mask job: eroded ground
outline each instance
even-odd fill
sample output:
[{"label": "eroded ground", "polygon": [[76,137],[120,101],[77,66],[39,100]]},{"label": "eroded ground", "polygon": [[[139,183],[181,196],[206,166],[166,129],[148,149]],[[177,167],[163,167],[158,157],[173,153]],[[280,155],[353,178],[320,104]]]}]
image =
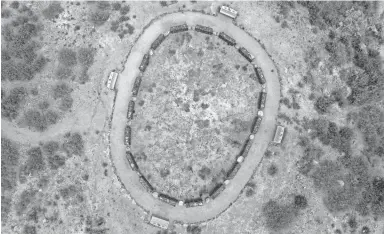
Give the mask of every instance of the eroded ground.
[{"label": "eroded ground", "polygon": [[176,197],[183,198],[196,196],[210,188],[217,182],[223,179],[225,173],[235,160],[243,143],[246,138],[257,110],[257,99],[260,88],[254,78],[253,68],[235,49],[225,44],[217,37],[191,31],[182,34],[170,35],[166,40],[157,50],[151,60],[150,65],[144,75],[137,101],[136,113],[132,124],[133,128],[132,148],[140,168],[148,177],[150,182],[161,191]]}]

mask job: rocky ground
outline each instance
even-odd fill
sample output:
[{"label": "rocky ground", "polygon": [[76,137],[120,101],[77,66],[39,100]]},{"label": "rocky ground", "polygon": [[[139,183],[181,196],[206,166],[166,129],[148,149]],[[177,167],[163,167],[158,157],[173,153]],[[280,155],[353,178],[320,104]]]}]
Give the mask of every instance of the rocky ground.
[{"label": "rocky ground", "polygon": [[198,197],[200,193],[206,192],[214,187],[216,183],[223,180],[227,171],[234,162],[251,128],[252,122],[256,114],[258,97],[261,88],[257,81],[252,67],[235,49],[223,43],[219,38],[193,32],[170,35],[151,58],[150,66],[144,75],[142,84],[137,101],[138,105],[133,123],[132,142],[132,149],[141,169],[155,187],[164,192],[180,199]]}]

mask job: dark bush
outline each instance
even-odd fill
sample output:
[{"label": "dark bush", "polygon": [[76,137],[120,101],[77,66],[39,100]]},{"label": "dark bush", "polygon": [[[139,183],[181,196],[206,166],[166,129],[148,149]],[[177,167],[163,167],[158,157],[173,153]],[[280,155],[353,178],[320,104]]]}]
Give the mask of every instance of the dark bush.
[{"label": "dark bush", "polygon": [[274,176],[278,171],[278,169],[276,165],[274,164],[272,164],[268,167],[267,172],[270,176]]},{"label": "dark bush", "polygon": [[49,156],[53,156],[59,149],[59,147],[60,147],[58,142],[54,141],[49,141],[45,143],[44,142],[43,148],[42,146],[44,153],[45,153]]},{"label": "dark bush", "polygon": [[18,116],[20,108],[22,103],[28,95],[28,94],[27,90],[23,87],[18,87],[12,89],[9,96],[2,98],[1,108],[1,112],[2,116],[11,120],[15,119]]},{"label": "dark bush", "polygon": [[51,125],[56,124],[59,118],[59,115],[55,112],[51,110],[48,110],[44,115],[45,120],[47,124],[47,125]]},{"label": "dark bush", "polygon": [[171,172],[167,169],[161,169],[160,172],[160,176],[163,178],[167,177],[170,173]]},{"label": "dark bush", "polygon": [[14,9],[18,9],[20,5],[21,4],[17,1],[13,1],[10,5],[10,7]]},{"label": "dark bush", "polygon": [[64,8],[62,8],[60,2],[52,2],[47,8],[42,11],[43,16],[47,19],[51,20],[55,18],[64,11]]},{"label": "dark bush", "polygon": [[7,9],[2,9],[1,12],[1,18],[5,18],[5,19],[10,17],[11,15],[11,11]]},{"label": "dark bush", "polygon": [[375,177],[372,183],[372,193],[371,198],[372,196],[372,202],[371,206],[373,214],[383,217],[384,215],[384,178],[379,177]]},{"label": "dark bush", "polygon": [[121,3],[117,2],[113,3],[112,6],[113,10],[117,11],[120,10],[121,6]]},{"label": "dark bush", "polygon": [[59,192],[62,198],[66,200],[72,197],[74,197],[79,193],[79,189],[74,185],[70,185],[68,186],[63,188],[59,190]]},{"label": "dark bush", "polygon": [[342,170],[341,166],[338,164],[332,161],[328,160],[325,160],[320,163],[318,168],[313,172],[312,176],[314,184],[316,189],[326,190],[340,187],[340,184],[337,182],[343,180],[343,175],[341,174]]},{"label": "dark bush", "polygon": [[127,25],[128,29],[128,32],[131,36],[134,32],[134,28],[135,29],[133,25],[129,24]]},{"label": "dark bush", "polygon": [[38,55],[36,59],[33,62],[31,68],[32,72],[36,73],[42,71],[42,70],[48,61],[43,55]]},{"label": "dark bush", "polygon": [[128,5],[121,7],[120,10],[120,14],[122,15],[126,15],[130,10],[130,6]]},{"label": "dark bush", "polygon": [[323,114],[327,113],[329,108],[334,102],[332,98],[328,97],[320,97],[316,100],[315,105],[315,109],[319,112],[317,113]]},{"label": "dark bush", "polygon": [[35,226],[27,225],[25,227],[24,225],[23,233],[21,234],[37,234],[36,228]]},{"label": "dark bush", "polygon": [[68,136],[67,135],[63,146],[64,150],[67,152],[68,156],[77,155],[82,155],[84,148],[84,142],[81,135],[78,133],[73,133]]},{"label": "dark bush", "polygon": [[305,209],[308,205],[308,203],[306,197],[302,195],[296,195],[294,198],[294,207],[297,209]]},{"label": "dark bush", "polygon": [[19,158],[19,154],[18,150],[14,144],[13,142],[6,138],[1,138],[1,188],[3,193],[6,190],[11,190],[16,187],[16,176],[17,178],[16,166],[18,166]]},{"label": "dark bush", "polygon": [[2,137],[1,140],[1,159],[2,165],[7,166],[18,166],[19,154],[18,150],[12,141],[6,138]]},{"label": "dark bush", "polygon": [[26,175],[30,174],[34,174],[44,170],[45,168],[45,164],[42,152],[40,148],[41,147],[34,147],[30,149],[27,152],[28,159],[27,159],[24,171]]},{"label": "dark bush", "polygon": [[83,67],[81,70],[79,78],[79,82],[82,84],[85,84],[90,79],[88,73],[88,69],[87,67]]},{"label": "dark bush", "polygon": [[112,21],[111,24],[111,29],[110,27],[111,31],[116,32],[117,32],[117,31],[119,27],[119,22],[117,21]]},{"label": "dark bush", "polygon": [[160,1],[160,5],[163,7],[167,6],[167,2],[165,1]]},{"label": "dark bush", "polygon": [[194,225],[191,225],[187,226],[187,233],[194,234],[201,234],[202,230],[200,226]]},{"label": "dark bush", "polygon": [[12,199],[8,197],[2,195],[1,198],[1,217],[2,223],[5,223],[7,219],[7,217],[11,209],[12,203]]},{"label": "dark bush", "polygon": [[48,101],[46,100],[43,101],[38,103],[38,108],[42,110],[44,110],[48,109],[50,105]]},{"label": "dark bush", "polygon": [[109,2],[103,1],[99,1],[101,2],[97,2],[97,8],[102,10],[106,10],[110,9],[111,6]]},{"label": "dark bush", "polygon": [[246,191],[245,195],[247,196],[245,197],[252,197],[255,193],[255,192],[252,188],[248,188]]},{"label": "dark bush", "polygon": [[301,159],[297,162],[298,171],[302,174],[306,176],[311,172],[314,167],[314,160],[319,161],[319,160],[322,156],[324,153],[322,149],[314,146],[312,145],[303,145],[304,148],[305,146],[304,154]]},{"label": "dark bush", "polygon": [[15,208],[17,215],[21,215],[26,211],[28,207],[35,199],[35,197],[38,191],[34,189],[25,189],[21,194],[18,202],[16,203]]},{"label": "dark bush", "polygon": [[211,169],[205,166],[203,166],[198,172],[198,176],[203,180],[205,180],[211,173]]},{"label": "dark bush", "polygon": [[59,51],[58,58],[59,62],[64,65],[69,67],[77,64],[76,53],[76,52],[68,48],[64,48]]},{"label": "dark bush", "polygon": [[67,111],[71,109],[73,104],[73,98],[69,95],[65,95],[67,96],[64,96],[61,100],[60,104],[59,109],[63,111]]},{"label": "dark bush", "polygon": [[45,131],[48,125],[45,118],[44,117],[40,112],[36,110],[31,109],[27,111],[26,111],[24,115],[25,120],[28,127],[32,128],[38,131]]},{"label": "dark bush", "polygon": [[266,223],[266,227],[274,231],[285,230],[293,223],[296,217],[295,209],[291,208],[293,207],[281,205],[274,201],[270,200],[270,201],[264,204],[262,208],[262,215],[264,216]]},{"label": "dark bush", "polygon": [[55,156],[50,156],[48,157],[48,161],[49,165],[52,170],[55,170],[65,165],[65,163],[66,159],[64,157],[57,155],[53,155]]},{"label": "dark bush", "polygon": [[72,90],[67,83],[58,83],[53,89],[53,98],[56,99],[65,97],[69,95],[72,91]]},{"label": "dark bush", "polygon": [[96,26],[100,26],[104,24],[109,18],[110,16],[110,12],[106,11],[100,11],[101,10],[91,13],[90,17],[90,21]]},{"label": "dark bush", "polygon": [[55,73],[56,77],[60,80],[66,80],[72,77],[73,73],[72,70],[73,69],[69,67],[59,66],[56,71]]},{"label": "dark bush", "polygon": [[88,67],[92,65],[94,61],[94,56],[95,54],[92,48],[80,48],[77,54],[79,63],[84,66]]},{"label": "dark bush", "polygon": [[5,80],[7,79],[11,81],[13,80],[28,81],[33,79],[34,77],[34,73],[30,65],[23,63],[16,63],[11,60],[10,61],[6,61],[2,63],[2,79]]}]

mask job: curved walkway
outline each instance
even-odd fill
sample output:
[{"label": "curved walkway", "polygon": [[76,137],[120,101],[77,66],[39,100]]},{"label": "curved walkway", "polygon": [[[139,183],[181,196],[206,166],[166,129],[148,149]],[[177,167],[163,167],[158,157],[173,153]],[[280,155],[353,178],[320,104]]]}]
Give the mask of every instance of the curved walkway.
[{"label": "curved walkway", "polygon": [[[195,223],[205,221],[216,217],[228,208],[237,198],[257,167],[269,143],[273,137],[274,133],[280,98],[280,85],[276,68],[273,62],[261,45],[244,31],[232,24],[229,24],[218,17],[191,12],[184,13],[175,13],[163,16],[148,27],[134,45],[126,62],[125,69],[120,75],[117,85],[117,90],[113,115],[111,125],[110,146],[112,159],[117,175],[134,200],[144,209],[162,217],[185,223]],[[123,142],[124,136],[124,129],[127,121],[126,116],[129,102],[131,98],[131,92],[135,78],[139,73],[138,67],[144,55],[150,48],[151,43],[156,39],[159,34],[168,31],[170,26],[176,25],[186,23],[190,25],[200,24],[212,27],[216,31],[222,31],[233,37],[239,45],[243,46],[251,52],[255,57],[255,61],[262,69],[267,81],[267,101],[263,121],[248,155],[234,179],[230,183],[222,193],[214,200],[209,203],[199,207],[188,208],[179,206],[174,207],[162,202],[144,190],[140,183],[136,172],[132,171],[125,158],[125,147]]]}]

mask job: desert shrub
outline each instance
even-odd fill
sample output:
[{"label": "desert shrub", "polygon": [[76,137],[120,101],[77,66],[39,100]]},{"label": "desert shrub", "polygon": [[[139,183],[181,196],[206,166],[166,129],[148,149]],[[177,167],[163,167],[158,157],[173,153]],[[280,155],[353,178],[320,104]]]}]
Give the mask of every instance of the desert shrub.
[{"label": "desert shrub", "polygon": [[270,176],[274,176],[278,171],[278,169],[276,165],[274,164],[272,164],[268,167],[267,172]]},{"label": "desert shrub", "polygon": [[111,5],[109,2],[105,1],[99,1],[101,2],[97,2],[97,8],[102,10],[106,10],[110,9]]},{"label": "desert shrub", "polygon": [[48,110],[44,115],[45,120],[47,124],[47,125],[51,125],[56,124],[59,118],[59,115],[55,112],[51,110]]},{"label": "desert shrub", "polygon": [[341,173],[341,169],[342,169],[340,165],[332,161],[329,160],[325,160],[320,163],[318,168],[313,172],[312,177],[314,184],[315,188],[325,190],[340,187],[340,184],[337,182],[343,180],[343,177]]},{"label": "desert shrub", "polygon": [[67,186],[59,190],[59,192],[62,198],[66,200],[67,199],[72,198],[70,197],[74,197],[79,193],[79,189],[74,185],[70,185],[68,186]]},{"label": "desert shrub", "polygon": [[38,108],[42,110],[44,110],[48,109],[50,104],[48,104],[50,103],[46,100],[43,101],[38,103]]},{"label": "desert shrub", "polygon": [[110,27],[111,31],[116,32],[117,32],[119,26],[119,22],[117,21],[112,21],[111,24],[111,29]]},{"label": "desert shrub", "polygon": [[69,95],[65,95],[67,96],[64,96],[61,100],[60,104],[59,109],[63,111],[67,111],[71,109],[73,104],[73,98]]},{"label": "desert shrub", "polygon": [[11,15],[11,11],[7,9],[2,9],[1,12],[1,18],[5,18],[5,19],[10,17]]},{"label": "desert shrub", "polygon": [[294,207],[297,209],[305,209],[308,205],[307,198],[305,196],[301,195],[295,195],[294,200]]},{"label": "desert shrub", "polygon": [[134,32],[134,28],[135,29],[133,25],[129,24],[127,25],[128,31],[128,32],[131,36]]},{"label": "desert shrub", "polygon": [[23,87],[16,87],[18,88],[13,88],[10,92],[9,96],[2,98],[1,107],[1,112],[2,116],[11,120],[15,119],[18,116],[21,105],[23,101],[24,101],[28,94],[27,90]]},{"label": "desert shrub", "polygon": [[1,215],[2,223],[5,223],[7,219],[7,217],[11,209],[12,201],[12,199],[8,197],[2,195],[1,198]]},{"label": "desert shrub", "polygon": [[327,192],[327,194],[323,199],[324,204],[326,208],[330,211],[335,213],[345,211],[350,209],[355,205],[357,196],[356,191],[346,186],[347,187],[342,187],[330,189]]},{"label": "desert shrub", "polygon": [[49,156],[48,159],[48,163],[51,169],[54,170],[55,170],[65,165],[65,163],[66,159],[64,157],[57,155],[53,155],[55,156]]},{"label": "desert shrub", "polygon": [[324,151],[320,148],[314,146],[308,143],[303,143],[306,144],[301,146],[305,147],[304,153],[300,160],[297,163],[297,167],[299,172],[304,175],[306,176],[311,172],[314,167],[314,160],[319,161],[319,160],[322,156],[324,153]]},{"label": "desert shrub", "polygon": [[18,165],[19,159],[19,154],[18,150],[14,144],[13,142],[6,138],[1,138],[1,187],[2,191],[9,190],[10,190],[16,187],[16,177],[17,175],[15,167]]},{"label": "desert shrub", "polygon": [[160,170],[160,176],[163,178],[167,177],[170,173],[169,169],[164,169],[166,168]]},{"label": "desert shrub", "polygon": [[382,157],[384,156],[383,148],[384,136],[384,113],[382,109],[378,107],[372,105],[368,105],[360,109],[360,111],[356,113],[350,113],[349,118],[355,121],[358,129],[360,130],[364,137],[366,147],[366,151],[370,154],[375,155]]},{"label": "desert shrub", "polygon": [[59,66],[56,71],[55,73],[56,77],[60,80],[66,80],[70,78],[71,76],[72,78],[73,73],[71,68],[70,67],[60,66]]},{"label": "desert shrub", "polygon": [[167,2],[165,1],[161,1],[159,2],[162,7],[163,7],[167,6]]},{"label": "desert shrub", "polygon": [[62,8],[60,2],[51,2],[48,7],[42,11],[43,16],[47,19],[51,20],[58,17],[58,15],[62,13],[64,10],[64,8]]},{"label": "desert shrub", "polygon": [[384,216],[384,178],[378,177],[376,177],[372,182],[372,192],[371,198],[372,196],[372,202],[371,207],[373,214],[380,216]]},{"label": "desert shrub", "polygon": [[128,5],[121,7],[120,10],[120,14],[122,15],[126,15],[130,10],[130,6]]},{"label": "desert shrub", "polygon": [[64,48],[60,50],[58,54],[58,59],[60,63],[64,65],[69,67],[77,64],[76,52],[68,48]]},{"label": "desert shrub", "polygon": [[248,188],[245,193],[246,197],[252,197],[255,193],[255,192],[252,188]]},{"label": "desert shrub", "polygon": [[200,226],[194,225],[191,225],[187,226],[187,233],[194,234],[201,234],[202,230]]},{"label": "desert shrub", "polygon": [[116,11],[120,10],[121,8],[121,3],[117,2],[116,2],[112,4],[112,9]]},{"label": "desert shrub", "polygon": [[1,140],[1,160],[2,164],[9,166],[16,166],[18,163],[19,158],[19,154],[18,150],[12,141],[7,138],[2,137]]},{"label": "desert shrub", "polygon": [[96,26],[100,26],[104,24],[109,18],[110,16],[110,12],[106,11],[103,11],[99,10],[90,14],[90,21]]},{"label": "desert shrub", "polygon": [[24,226],[22,234],[37,234],[36,228],[35,226],[27,225],[25,226]]},{"label": "desert shrub", "polygon": [[325,97],[320,97],[316,100],[315,104],[315,108],[318,112],[318,113],[322,114],[327,113],[329,108],[334,102],[332,98],[323,96]]},{"label": "desert shrub", "polygon": [[77,53],[77,57],[80,64],[84,66],[88,67],[92,65],[94,61],[94,56],[95,54],[92,48],[80,48]]},{"label": "desert shrub", "polygon": [[53,89],[53,98],[56,99],[65,97],[69,95],[72,91],[72,90],[67,83],[58,83]]},{"label": "desert shrub", "polygon": [[39,111],[31,109],[24,113],[24,116],[27,126],[34,129],[38,131],[42,131],[46,130],[47,126],[47,124],[46,120],[42,114]]},{"label": "desert shrub", "polygon": [[48,61],[43,55],[38,55],[34,61],[33,62],[31,68],[32,72],[36,73],[42,71],[42,70]]},{"label": "desert shrub", "polygon": [[294,221],[296,217],[295,209],[291,208],[293,207],[278,204],[276,201],[270,200],[262,206],[262,215],[264,216],[266,223],[265,223],[267,228],[276,231],[287,229]]},{"label": "desert shrub", "polygon": [[330,145],[339,151],[344,153],[349,154],[351,150],[351,141],[353,134],[353,130],[346,126],[340,128],[333,122],[329,121],[325,119],[317,119],[310,121],[310,126],[314,132],[311,133],[312,137],[317,137],[322,143],[326,145]]},{"label": "desert shrub", "polygon": [[10,7],[14,9],[18,9],[20,5],[21,4],[17,1],[13,1],[10,5]]},{"label": "desert shrub", "polygon": [[63,146],[64,150],[66,151],[69,156],[76,155],[80,155],[83,153],[84,147],[84,142],[81,135],[78,133],[73,133],[68,136],[67,135]]},{"label": "desert shrub", "polygon": [[203,166],[198,172],[198,176],[203,180],[205,180],[211,173],[211,169],[205,166]]},{"label": "desert shrub", "polygon": [[42,148],[43,148],[44,153],[45,153],[50,156],[54,155],[59,149],[59,147],[60,147],[58,142],[54,141],[47,141],[49,142],[44,143]]},{"label": "desert shrub", "polygon": [[6,61],[10,60],[11,58],[8,51],[4,49],[2,49],[1,52],[1,60]]},{"label": "desert shrub", "polygon": [[81,70],[79,78],[79,80],[81,84],[85,84],[90,79],[88,73],[88,69],[87,67],[83,67]]},{"label": "desert shrub", "polygon": [[44,170],[45,168],[45,164],[42,152],[40,148],[41,147],[34,147],[30,149],[27,152],[28,159],[27,159],[24,170],[25,174],[34,174]]},{"label": "desert shrub", "polygon": [[15,206],[15,208],[17,215],[21,215],[26,211],[28,207],[35,199],[36,195],[38,191],[34,189],[25,189],[21,194],[18,201]]}]

